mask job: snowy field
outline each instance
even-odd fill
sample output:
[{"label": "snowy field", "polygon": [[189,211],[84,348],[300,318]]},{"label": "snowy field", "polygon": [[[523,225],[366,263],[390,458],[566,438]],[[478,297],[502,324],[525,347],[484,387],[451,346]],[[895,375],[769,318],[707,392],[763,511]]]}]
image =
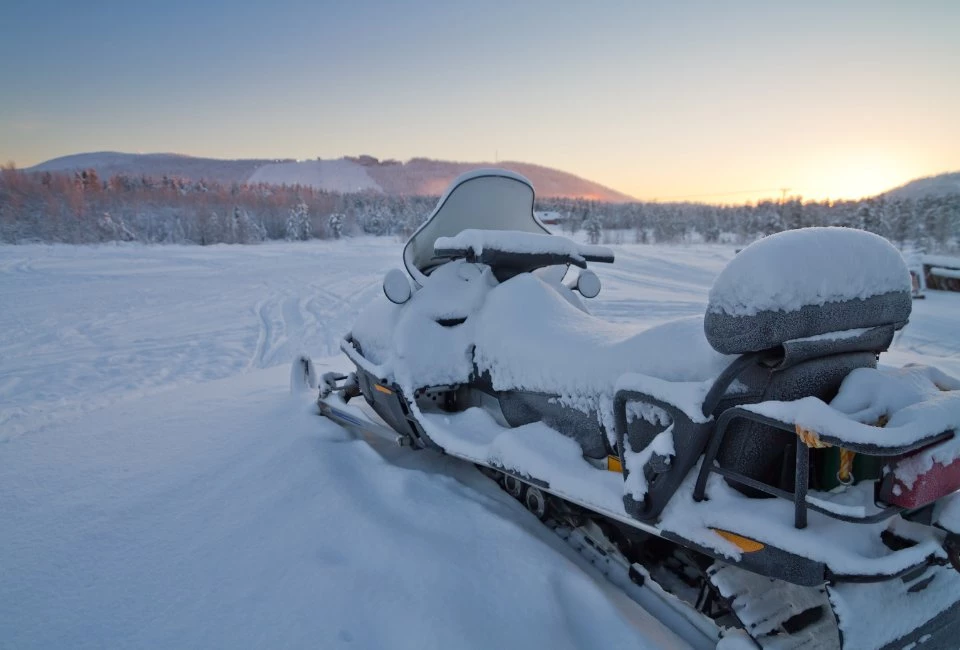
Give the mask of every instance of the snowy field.
[{"label": "snowy field", "polygon": [[[201,247],[0,247],[0,648],[70,647],[629,648],[684,647],[680,641],[475,470],[442,457],[356,441],[288,396],[288,363],[302,350],[326,367],[346,367],[336,354],[339,338],[376,294],[385,271],[400,265],[401,244],[385,238],[344,242]],[[733,254],[733,248],[622,246],[614,266],[595,265],[605,288],[589,305],[600,317],[647,326],[703,311],[711,281]],[[960,294],[929,292],[883,362],[925,362],[960,376]]]}]

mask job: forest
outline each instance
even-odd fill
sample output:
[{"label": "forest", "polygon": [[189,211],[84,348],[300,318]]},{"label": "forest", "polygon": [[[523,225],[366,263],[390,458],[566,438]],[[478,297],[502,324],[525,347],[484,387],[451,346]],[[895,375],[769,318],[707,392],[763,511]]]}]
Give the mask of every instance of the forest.
[{"label": "forest", "polygon": [[[101,179],[93,169],[67,174],[28,172],[8,166],[0,170],[0,243],[97,243],[119,241],[207,245],[219,243],[248,244],[271,240],[333,239],[364,234],[405,238],[429,215],[437,200],[437,196],[395,196],[374,192],[339,194],[302,186],[255,184],[227,184],[167,177],[157,178],[119,175]],[[912,199],[889,199],[883,196],[847,201],[808,201],[798,197],[740,205],[636,202],[614,204],[578,199],[539,198],[535,209],[549,214],[558,227],[569,234],[584,231],[591,241],[607,243],[657,243],[716,242],[740,244],[783,230],[811,226],[842,226],[867,230],[884,236],[899,246],[940,253],[956,253],[960,248],[960,194]]]}]

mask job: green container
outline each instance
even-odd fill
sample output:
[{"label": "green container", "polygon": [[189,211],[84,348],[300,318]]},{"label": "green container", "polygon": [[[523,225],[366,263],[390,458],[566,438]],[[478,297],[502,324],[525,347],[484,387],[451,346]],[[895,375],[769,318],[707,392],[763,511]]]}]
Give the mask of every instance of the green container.
[{"label": "green container", "polygon": [[[823,449],[820,464],[821,469],[819,479],[821,490],[828,491],[840,485],[838,474],[840,467],[840,450],[836,448]],[[876,480],[880,478],[884,460],[879,457],[857,454],[854,459],[852,472],[855,485],[863,480]]]}]

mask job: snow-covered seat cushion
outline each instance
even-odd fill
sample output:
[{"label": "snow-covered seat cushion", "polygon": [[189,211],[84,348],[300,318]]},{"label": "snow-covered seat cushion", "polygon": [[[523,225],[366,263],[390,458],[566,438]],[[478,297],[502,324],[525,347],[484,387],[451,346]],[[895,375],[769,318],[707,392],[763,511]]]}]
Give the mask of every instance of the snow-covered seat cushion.
[{"label": "snow-covered seat cushion", "polygon": [[757,241],[738,254],[718,276],[711,290],[704,323],[706,339],[718,351],[725,354],[740,354],[773,348],[795,339],[881,326],[892,326],[897,330],[907,323],[912,306],[910,276],[902,256],[886,239],[867,232],[842,228],[809,228],[780,233]]},{"label": "snow-covered seat cushion", "polygon": [[712,349],[705,338],[702,317],[684,318],[640,331],[635,327],[607,322],[581,311],[556,289],[533,274],[522,274],[491,289],[483,309],[476,315],[474,361],[479,371],[489,373],[495,390],[518,389],[558,395],[573,399],[612,395],[615,382],[625,372],[636,372],[670,381],[703,381],[717,376],[731,360]]}]

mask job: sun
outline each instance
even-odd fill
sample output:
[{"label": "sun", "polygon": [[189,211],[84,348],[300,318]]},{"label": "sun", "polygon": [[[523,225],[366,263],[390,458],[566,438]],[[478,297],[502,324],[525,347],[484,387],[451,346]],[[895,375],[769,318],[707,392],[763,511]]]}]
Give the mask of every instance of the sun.
[{"label": "sun", "polygon": [[811,174],[808,191],[804,192],[805,197],[815,199],[855,199],[877,195],[911,180],[912,176],[898,161],[879,157],[865,157],[839,162],[827,162],[823,167],[823,173]]}]

